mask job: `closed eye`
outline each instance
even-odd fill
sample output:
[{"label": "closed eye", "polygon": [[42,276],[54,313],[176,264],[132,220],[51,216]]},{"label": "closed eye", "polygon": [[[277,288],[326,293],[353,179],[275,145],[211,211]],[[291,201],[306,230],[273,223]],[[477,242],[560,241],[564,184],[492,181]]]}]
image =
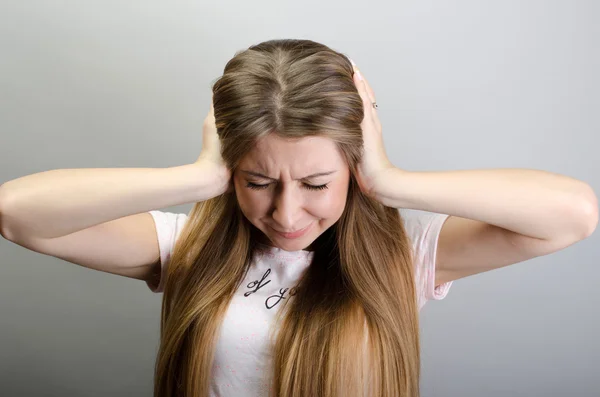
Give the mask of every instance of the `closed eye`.
[{"label": "closed eye", "polygon": [[[253,189],[260,190],[265,189],[271,184],[256,184],[249,182],[248,182],[246,186],[247,187]],[[303,185],[306,189],[313,190],[320,190],[327,189],[328,185],[327,184],[319,185],[315,185],[303,184]]]}]

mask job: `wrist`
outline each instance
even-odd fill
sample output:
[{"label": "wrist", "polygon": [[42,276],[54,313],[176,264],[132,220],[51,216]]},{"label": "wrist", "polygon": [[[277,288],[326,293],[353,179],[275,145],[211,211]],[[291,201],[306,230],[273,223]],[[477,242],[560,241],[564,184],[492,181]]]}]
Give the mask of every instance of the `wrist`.
[{"label": "wrist", "polygon": [[227,167],[222,164],[218,164],[213,161],[206,159],[200,159],[194,163],[189,164],[197,188],[199,199],[198,201],[204,201],[224,193],[227,191],[230,183],[231,173]]},{"label": "wrist", "polygon": [[400,195],[404,189],[403,183],[411,172],[392,166],[379,172],[373,182],[371,193],[372,197],[386,206],[397,208],[401,207],[400,203],[401,199]]}]

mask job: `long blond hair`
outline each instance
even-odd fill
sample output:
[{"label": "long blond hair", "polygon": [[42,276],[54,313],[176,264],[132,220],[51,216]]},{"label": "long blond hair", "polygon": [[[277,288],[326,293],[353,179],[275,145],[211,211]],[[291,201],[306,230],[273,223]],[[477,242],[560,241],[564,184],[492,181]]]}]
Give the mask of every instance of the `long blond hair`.
[{"label": "long blond hair", "polygon": [[[361,192],[354,177],[362,154],[362,134],[363,104],[352,78],[353,68],[346,56],[324,45],[308,40],[270,40],[240,51],[226,64],[223,75],[213,85],[214,112],[224,160],[232,171],[258,139],[272,132],[289,139],[317,135],[332,139],[341,150],[351,172],[346,206],[339,220],[315,240],[313,260],[296,285],[296,294],[283,302],[276,322],[277,332],[270,332],[273,352],[271,397],[348,397],[359,396],[382,397],[419,397],[420,355],[418,311],[410,245],[398,209],[384,206]],[[219,328],[230,301],[245,276],[252,258],[259,248],[256,233],[261,233],[243,216],[234,191],[195,204],[177,241],[167,271],[162,305],[160,346],[156,363],[154,397],[207,397]]]}]

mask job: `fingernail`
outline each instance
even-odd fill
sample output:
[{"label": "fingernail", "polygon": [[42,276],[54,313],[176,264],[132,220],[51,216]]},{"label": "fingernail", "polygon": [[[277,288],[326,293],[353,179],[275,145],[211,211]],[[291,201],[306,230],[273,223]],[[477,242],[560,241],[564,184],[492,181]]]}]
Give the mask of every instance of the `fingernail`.
[{"label": "fingernail", "polygon": [[359,70],[357,69],[355,72],[357,75],[359,79],[359,80],[363,80],[362,76]]},{"label": "fingernail", "polygon": [[351,59],[349,58],[350,61],[353,66],[356,66],[355,62]]}]

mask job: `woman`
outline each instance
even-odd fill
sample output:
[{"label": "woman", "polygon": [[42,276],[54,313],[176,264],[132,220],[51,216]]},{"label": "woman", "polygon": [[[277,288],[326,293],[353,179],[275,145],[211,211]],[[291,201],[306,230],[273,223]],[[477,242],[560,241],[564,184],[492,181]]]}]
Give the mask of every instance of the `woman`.
[{"label": "woman", "polygon": [[[229,61],[221,78],[213,85],[213,105],[205,121],[202,152],[194,164],[166,169],[92,170],[56,170],[12,180],[0,188],[3,236],[25,247],[92,268],[145,280],[154,292],[164,291],[161,322],[161,342],[155,370],[154,396],[419,396],[419,310],[427,299],[443,299],[454,280],[554,252],[589,236],[597,226],[597,199],[588,184],[568,177],[535,170],[484,170],[444,172],[408,172],[392,165],[384,149],[374,92],[346,56],[309,40],[273,40],[250,47]],[[188,215],[154,210],[189,202],[196,203]],[[92,244],[98,237],[109,241],[114,250],[102,253]],[[407,209],[430,211],[427,217],[409,217]],[[64,198],[66,189],[78,193]]]}]

